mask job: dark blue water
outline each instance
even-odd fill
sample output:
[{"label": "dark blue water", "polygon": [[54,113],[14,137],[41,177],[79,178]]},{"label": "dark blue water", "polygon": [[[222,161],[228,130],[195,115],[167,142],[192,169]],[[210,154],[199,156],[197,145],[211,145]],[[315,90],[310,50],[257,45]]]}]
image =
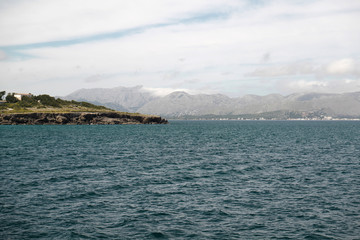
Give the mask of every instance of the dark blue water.
[{"label": "dark blue water", "polygon": [[0,239],[97,239],[101,238],[116,239],[283,239],[359,239],[360,233],[360,122],[346,122],[208,121],[174,121],[167,125],[62,126],[0,126]]}]

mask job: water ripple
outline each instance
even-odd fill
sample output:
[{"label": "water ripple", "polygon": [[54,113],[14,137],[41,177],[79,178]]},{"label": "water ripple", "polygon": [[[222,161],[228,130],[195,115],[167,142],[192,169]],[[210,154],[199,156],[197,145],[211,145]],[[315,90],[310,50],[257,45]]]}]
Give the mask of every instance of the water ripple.
[{"label": "water ripple", "polygon": [[138,125],[134,126],[0,126],[0,235],[4,239],[100,239],[263,239],[356,239],[360,234],[359,222],[360,208],[360,122],[217,122],[175,121],[165,126]]}]

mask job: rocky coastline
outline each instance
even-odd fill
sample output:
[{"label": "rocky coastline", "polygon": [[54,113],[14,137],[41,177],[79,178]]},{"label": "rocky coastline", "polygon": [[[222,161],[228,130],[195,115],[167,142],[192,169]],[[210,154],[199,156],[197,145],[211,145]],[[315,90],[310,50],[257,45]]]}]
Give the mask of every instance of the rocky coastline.
[{"label": "rocky coastline", "polygon": [[143,115],[131,114],[115,112],[97,112],[93,113],[87,112],[71,112],[67,113],[8,113],[0,114],[0,125],[97,125],[95,124],[104,125],[127,124],[165,124],[169,121],[158,116]]}]

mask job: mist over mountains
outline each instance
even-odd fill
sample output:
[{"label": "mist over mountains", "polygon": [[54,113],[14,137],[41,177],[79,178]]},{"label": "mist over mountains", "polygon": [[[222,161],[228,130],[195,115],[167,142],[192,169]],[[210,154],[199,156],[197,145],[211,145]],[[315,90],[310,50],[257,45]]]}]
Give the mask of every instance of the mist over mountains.
[{"label": "mist over mountains", "polygon": [[96,104],[107,106],[110,108],[121,111],[136,112],[143,106],[148,103],[158,98],[151,91],[145,91],[142,86],[134,86],[136,87],[125,88],[127,87],[105,88],[81,89],[76,91],[66,96],[65,99],[74,100],[78,99],[82,101],[87,101]]},{"label": "mist over mountains", "polygon": [[253,118],[262,117],[274,119],[279,119],[309,117],[321,117],[358,118],[360,115],[360,92],[338,94],[324,93],[296,93],[285,96],[278,94],[272,94],[264,96],[252,95],[246,95],[242,97],[233,98],[220,94],[197,94],[193,95],[182,91],[173,92],[165,96],[160,96],[149,90],[141,86],[129,87],[83,89],[77,90],[63,98],[70,100],[87,101],[96,104],[100,104],[113,109],[121,111],[136,112],[147,114],[155,114],[170,118],[187,118],[204,116],[211,117],[217,116],[228,117],[236,117]]}]

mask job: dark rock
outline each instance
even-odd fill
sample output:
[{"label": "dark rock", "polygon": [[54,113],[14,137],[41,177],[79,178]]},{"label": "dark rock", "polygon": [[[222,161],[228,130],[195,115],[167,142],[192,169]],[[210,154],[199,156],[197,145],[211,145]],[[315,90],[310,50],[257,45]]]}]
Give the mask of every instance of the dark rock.
[{"label": "dark rock", "polygon": [[106,125],[123,124],[165,124],[169,122],[167,120],[157,116],[139,115],[133,115],[124,113],[114,112],[88,113],[45,113],[4,114],[0,114],[0,125],[38,125],[42,124],[51,125],[58,124],[62,125],[67,124],[77,125],[92,124],[102,124]]},{"label": "dark rock", "polygon": [[57,124],[65,124],[69,122],[68,118],[64,117],[66,116],[61,115],[57,115],[55,121]]}]

